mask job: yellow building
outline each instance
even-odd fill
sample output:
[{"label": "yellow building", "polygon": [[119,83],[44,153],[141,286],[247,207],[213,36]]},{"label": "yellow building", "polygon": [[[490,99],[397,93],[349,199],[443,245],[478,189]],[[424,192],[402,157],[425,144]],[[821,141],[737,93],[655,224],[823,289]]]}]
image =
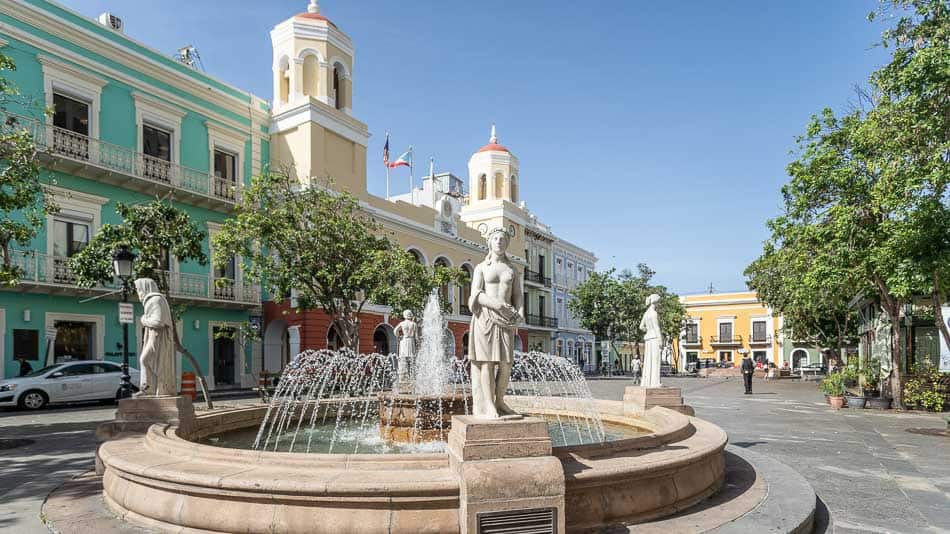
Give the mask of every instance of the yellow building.
[{"label": "yellow building", "polygon": [[781,365],[780,335],[781,319],[773,315],[771,309],[759,301],[755,292],[741,292],[688,295],[681,297],[689,318],[681,338],[674,343],[674,350],[682,369],[687,369],[701,359],[712,359],[718,362],[731,362],[737,366],[744,354],[751,354],[754,360]]}]

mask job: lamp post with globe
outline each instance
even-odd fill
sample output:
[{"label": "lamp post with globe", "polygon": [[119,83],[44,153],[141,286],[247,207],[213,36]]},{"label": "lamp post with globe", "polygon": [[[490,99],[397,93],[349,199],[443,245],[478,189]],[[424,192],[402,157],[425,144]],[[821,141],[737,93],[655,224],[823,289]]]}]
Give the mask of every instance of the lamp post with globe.
[{"label": "lamp post with globe", "polygon": [[[123,245],[114,251],[113,256],[113,260],[114,274],[121,280],[122,286],[122,303],[128,303],[129,289],[129,281],[133,274],[133,267],[136,256],[127,246]],[[123,357],[120,396],[120,398],[129,398],[132,394],[132,389],[131,378],[129,372],[129,351],[128,347],[129,339],[129,324],[123,321]]]}]

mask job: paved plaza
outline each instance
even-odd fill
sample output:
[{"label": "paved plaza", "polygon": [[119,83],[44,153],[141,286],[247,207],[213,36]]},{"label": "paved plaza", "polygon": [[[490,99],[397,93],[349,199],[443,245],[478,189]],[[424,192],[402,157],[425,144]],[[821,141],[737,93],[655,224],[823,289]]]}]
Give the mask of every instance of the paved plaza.
[{"label": "paved plaza", "polygon": [[[786,380],[770,383],[756,381],[752,397],[743,395],[739,379],[665,379],[666,385],[682,387],[686,401],[696,409],[697,415],[718,424],[729,433],[730,444],[773,457],[796,469],[813,485],[825,509],[819,508],[819,528],[836,533],[869,532],[917,533],[950,531],[950,439],[917,430],[944,428],[943,415],[843,410],[835,413],[824,402],[814,383]],[[0,530],[21,533],[47,532],[41,518],[43,500],[49,492],[65,480],[92,468],[95,425],[112,417],[114,407],[89,405],[78,407],[56,407],[37,413],[0,411],[0,460],[3,466],[0,489]],[[590,381],[593,394],[598,398],[619,399],[629,380],[615,379]],[[224,406],[256,401],[249,399],[218,403]],[[30,440],[10,449],[15,439]]]}]

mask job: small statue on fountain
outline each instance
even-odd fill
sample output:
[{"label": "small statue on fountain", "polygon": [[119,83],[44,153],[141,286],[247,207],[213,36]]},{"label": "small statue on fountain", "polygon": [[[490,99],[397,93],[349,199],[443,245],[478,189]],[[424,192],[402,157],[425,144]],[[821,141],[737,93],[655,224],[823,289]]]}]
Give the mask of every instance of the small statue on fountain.
[{"label": "small statue on fountain", "polygon": [[414,313],[410,310],[405,310],[403,313],[404,320],[397,325],[394,330],[395,335],[399,338],[397,369],[397,381],[395,389],[400,393],[411,393],[410,370],[411,366],[416,354],[418,344],[419,332],[419,327],[414,318]]},{"label": "small statue on fountain", "polygon": [[144,312],[140,320],[144,330],[140,357],[141,385],[139,396],[177,396],[175,356],[175,345],[173,331],[173,319],[167,299],[161,294],[155,281],[149,278],[138,278],[134,283],[137,295],[144,308]]},{"label": "small statue on fountain", "polygon": [[495,228],[486,237],[489,249],[488,257],[474,269],[469,304],[472,315],[469,340],[469,358],[471,365],[473,415],[490,419],[518,414],[504,403],[504,396],[508,387],[514,358],[514,339],[517,327],[524,319],[522,280],[506,253],[511,236],[502,228]]},{"label": "small statue on fountain", "polygon": [[659,295],[651,294],[646,300],[647,310],[644,314],[639,327],[644,334],[644,343],[645,351],[643,367],[643,376],[641,382],[641,387],[661,388],[660,378],[662,334],[661,334],[658,316],[655,306],[660,299]]}]

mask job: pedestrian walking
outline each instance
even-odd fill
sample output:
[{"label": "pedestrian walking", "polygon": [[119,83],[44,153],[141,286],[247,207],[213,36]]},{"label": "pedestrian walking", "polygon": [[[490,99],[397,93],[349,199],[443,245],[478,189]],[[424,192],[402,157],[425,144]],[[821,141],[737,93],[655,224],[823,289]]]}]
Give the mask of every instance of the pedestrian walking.
[{"label": "pedestrian walking", "polygon": [[755,365],[747,352],[743,357],[741,364],[741,371],[743,375],[745,390],[745,394],[752,394],[752,381]]},{"label": "pedestrian walking", "polygon": [[639,383],[639,380],[641,368],[641,362],[639,356],[632,361],[630,365],[631,373],[635,382],[635,383]]}]

